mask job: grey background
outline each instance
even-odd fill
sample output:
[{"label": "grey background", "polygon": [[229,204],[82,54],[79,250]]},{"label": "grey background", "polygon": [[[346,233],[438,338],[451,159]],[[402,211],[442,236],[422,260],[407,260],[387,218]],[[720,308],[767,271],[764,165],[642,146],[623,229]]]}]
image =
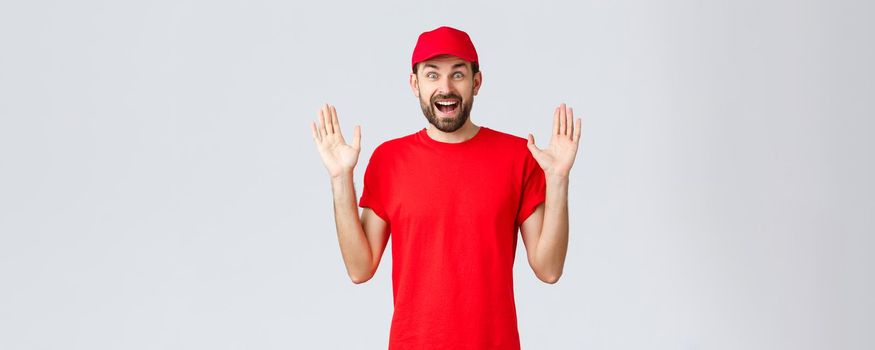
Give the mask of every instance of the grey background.
[{"label": "grey background", "polygon": [[521,136],[533,131],[540,146],[546,145],[554,106],[567,101],[583,119],[581,150],[570,178],[570,248],[563,277],[555,286],[538,282],[525,261],[522,244],[516,254],[515,283],[522,346],[529,349],[875,349],[875,245],[873,215],[875,83],[875,5],[864,1],[616,1],[503,5],[480,2],[176,1],[124,2],[3,1],[0,12],[0,349],[381,349],[387,345],[392,308],[389,247],[375,278],[363,285],[352,285],[345,272],[334,229],[330,185],[307,126],[323,102],[336,104],[348,140],[354,125],[362,125],[363,149],[356,172],[357,191],[371,152],[382,141],[416,132],[427,124],[407,84],[410,55],[418,33],[447,24],[470,32],[480,55],[485,80],[471,116],[475,123]]}]

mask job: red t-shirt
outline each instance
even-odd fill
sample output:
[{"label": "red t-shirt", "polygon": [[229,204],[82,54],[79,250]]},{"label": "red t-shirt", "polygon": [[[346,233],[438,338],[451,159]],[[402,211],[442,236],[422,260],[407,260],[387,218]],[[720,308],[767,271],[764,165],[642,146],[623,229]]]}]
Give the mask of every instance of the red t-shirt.
[{"label": "red t-shirt", "polygon": [[527,140],[481,126],[475,137],[460,143],[443,143],[430,138],[425,128],[413,134],[384,142],[375,149],[365,172],[360,207],[368,207],[389,224],[392,250],[392,274],[394,307],[389,340],[389,350],[470,349],[520,349],[513,286],[513,268],[519,227],[545,198],[546,187],[544,173],[527,148]]}]

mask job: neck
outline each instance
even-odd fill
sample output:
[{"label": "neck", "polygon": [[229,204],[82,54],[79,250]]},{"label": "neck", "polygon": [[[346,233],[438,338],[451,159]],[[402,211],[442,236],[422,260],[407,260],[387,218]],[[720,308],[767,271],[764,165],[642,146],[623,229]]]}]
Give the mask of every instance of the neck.
[{"label": "neck", "polygon": [[464,142],[474,137],[479,131],[480,127],[476,125],[469,119],[461,128],[453,132],[444,132],[438,129],[433,125],[429,123],[426,130],[429,137],[437,141],[447,143],[459,143]]}]

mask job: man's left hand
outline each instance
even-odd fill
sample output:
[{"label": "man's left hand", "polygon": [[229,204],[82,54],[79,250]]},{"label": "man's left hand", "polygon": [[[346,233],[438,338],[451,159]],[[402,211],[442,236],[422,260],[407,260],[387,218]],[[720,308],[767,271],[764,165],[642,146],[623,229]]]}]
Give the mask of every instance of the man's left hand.
[{"label": "man's left hand", "polygon": [[543,150],[538,148],[535,143],[533,134],[529,133],[528,138],[528,147],[533,156],[544,171],[546,175],[550,175],[567,177],[575,160],[578,148],[581,128],[581,119],[574,120],[572,108],[568,107],[563,103],[554,110],[554,119],[553,132],[550,141],[549,146]]}]

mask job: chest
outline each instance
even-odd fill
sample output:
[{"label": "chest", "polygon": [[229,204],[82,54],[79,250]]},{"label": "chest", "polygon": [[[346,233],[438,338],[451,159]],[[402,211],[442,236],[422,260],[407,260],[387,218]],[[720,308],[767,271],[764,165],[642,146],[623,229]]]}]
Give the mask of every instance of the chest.
[{"label": "chest", "polygon": [[390,210],[400,219],[423,218],[439,219],[448,218],[462,220],[478,220],[497,221],[512,217],[519,204],[522,187],[522,168],[512,158],[484,155],[454,158],[450,156],[436,157],[422,157],[415,159],[407,159],[394,165],[392,184],[394,196],[390,201]]}]

